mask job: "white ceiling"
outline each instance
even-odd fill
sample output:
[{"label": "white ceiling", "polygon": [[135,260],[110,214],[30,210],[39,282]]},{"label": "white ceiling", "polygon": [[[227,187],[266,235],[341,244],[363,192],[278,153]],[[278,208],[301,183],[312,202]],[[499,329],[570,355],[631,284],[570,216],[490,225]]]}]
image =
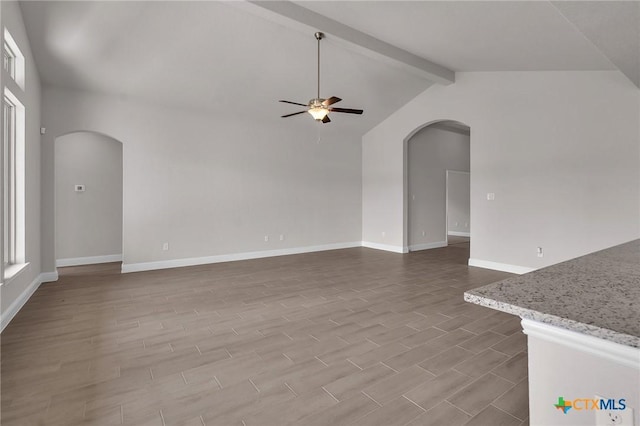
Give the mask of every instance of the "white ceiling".
[{"label": "white ceiling", "polygon": [[[115,94],[185,108],[202,109],[220,114],[242,114],[265,120],[280,120],[279,115],[299,110],[295,106],[276,103],[279,98],[305,103],[315,95],[316,43],[311,30],[276,22],[232,4],[211,1],[149,2],[24,1],[20,4],[42,81],[46,84]],[[459,71],[558,70],[615,70],[614,63],[596,48],[558,8],[546,1],[487,2],[483,1],[410,2],[386,1],[330,2],[299,2],[306,8],[435,63]],[[330,33],[322,45],[322,97],[338,96],[343,99],[340,107],[365,109],[363,117],[332,114],[332,126],[362,134],[430,86],[432,82],[401,69],[373,59],[347,47]],[[303,114],[286,120],[311,119]],[[601,25],[596,32],[607,31]],[[606,25],[617,25],[615,19]]]}]

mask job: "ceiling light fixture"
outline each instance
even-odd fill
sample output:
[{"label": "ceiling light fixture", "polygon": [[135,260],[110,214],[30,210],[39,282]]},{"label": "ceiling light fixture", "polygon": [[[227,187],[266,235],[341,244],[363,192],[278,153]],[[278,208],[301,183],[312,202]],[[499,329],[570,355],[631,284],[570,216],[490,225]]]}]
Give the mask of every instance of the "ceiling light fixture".
[{"label": "ceiling light fixture", "polygon": [[328,116],[328,112],[336,112],[354,114],[362,114],[363,110],[357,109],[337,108],[331,107],[331,105],[340,101],[340,98],[333,96],[327,99],[320,98],[320,42],[324,37],[324,33],[320,32],[316,32],[314,35],[317,41],[317,97],[310,100],[307,105],[300,103],[284,100],[280,100],[280,102],[309,107],[307,110],[281,116],[284,118],[308,112],[317,122],[327,123],[331,121]]}]

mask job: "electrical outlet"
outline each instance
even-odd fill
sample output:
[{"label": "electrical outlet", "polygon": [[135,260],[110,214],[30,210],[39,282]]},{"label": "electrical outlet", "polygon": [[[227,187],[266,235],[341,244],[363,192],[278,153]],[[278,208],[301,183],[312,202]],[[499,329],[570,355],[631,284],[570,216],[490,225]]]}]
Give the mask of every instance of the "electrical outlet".
[{"label": "electrical outlet", "polygon": [[264,241],[267,242],[269,241],[269,236],[267,235],[264,236]]},{"label": "electrical outlet", "polygon": [[[623,409],[615,409],[609,410],[603,409],[595,410],[595,426],[634,426],[634,410],[627,406]],[[607,399],[596,395],[596,399],[601,400],[609,400]],[[613,405],[615,408],[616,404]]]},{"label": "electrical outlet", "polygon": [[167,242],[163,243],[162,248],[163,251],[168,251],[169,249],[169,244],[170,243]]},{"label": "electrical outlet", "polygon": [[487,200],[491,201],[495,200],[495,193],[487,193]]},{"label": "electrical outlet", "polygon": [[544,253],[543,255],[543,248],[541,247],[537,247],[537,256],[539,257],[543,257]]}]

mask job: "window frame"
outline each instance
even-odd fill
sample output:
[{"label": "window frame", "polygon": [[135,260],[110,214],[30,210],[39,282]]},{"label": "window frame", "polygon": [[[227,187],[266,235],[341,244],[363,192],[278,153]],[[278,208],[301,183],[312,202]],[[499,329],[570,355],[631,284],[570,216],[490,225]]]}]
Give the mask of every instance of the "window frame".
[{"label": "window frame", "polygon": [[[10,79],[14,81],[22,91],[25,91],[26,77],[26,64],[24,56],[18,45],[6,27],[5,26],[3,34],[3,70]],[[5,55],[7,59],[5,67]]]},{"label": "window frame", "polygon": [[3,69],[8,73],[10,77],[14,80],[16,79],[16,54],[11,48],[6,41],[3,44]]},{"label": "window frame", "polygon": [[2,261],[4,270],[17,263],[17,211],[17,194],[16,121],[16,105],[5,95],[3,95],[2,104],[2,116],[3,124],[2,145],[3,179],[3,200],[2,204],[3,228],[3,257]]},{"label": "window frame", "polygon": [[2,128],[2,146],[1,151],[3,168],[2,201],[0,212],[2,216],[0,231],[2,235],[2,267],[1,282],[6,283],[27,267],[25,246],[26,230],[26,184],[25,180],[26,142],[26,113],[24,105],[8,88],[4,87],[3,99]]}]

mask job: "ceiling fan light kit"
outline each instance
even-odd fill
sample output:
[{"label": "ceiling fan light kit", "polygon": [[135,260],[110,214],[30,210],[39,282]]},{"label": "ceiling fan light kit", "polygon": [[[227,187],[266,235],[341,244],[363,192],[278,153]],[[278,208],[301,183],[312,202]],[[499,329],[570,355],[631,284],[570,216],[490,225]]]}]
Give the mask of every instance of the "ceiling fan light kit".
[{"label": "ceiling fan light kit", "polygon": [[309,109],[281,116],[284,118],[308,112],[317,122],[327,123],[331,121],[328,116],[329,112],[336,112],[362,115],[363,110],[359,109],[333,108],[329,106],[342,100],[334,96],[326,99],[320,98],[320,42],[324,37],[324,33],[320,32],[316,32],[315,35],[317,42],[317,97],[310,100],[306,105],[301,103],[283,100],[278,101],[280,102],[303,106],[307,107]]}]

